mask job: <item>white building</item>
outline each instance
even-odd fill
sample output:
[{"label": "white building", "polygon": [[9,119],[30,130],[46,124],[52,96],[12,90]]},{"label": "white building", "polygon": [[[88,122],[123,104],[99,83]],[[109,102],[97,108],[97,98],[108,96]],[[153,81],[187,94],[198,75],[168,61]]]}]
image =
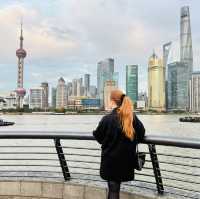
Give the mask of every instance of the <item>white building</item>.
[{"label": "white building", "polygon": [[17,100],[16,96],[12,95],[5,97],[6,105],[6,107],[4,108],[9,109],[16,109],[17,107]]},{"label": "white building", "polygon": [[58,81],[57,89],[56,94],[56,108],[58,109],[67,108],[67,85],[65,84],[65,80],[61,77]]},{"label": "white building", "polygon": [[4,96],[0,97],[0,110],[5,109],[16,109],[17,107],[17,99],[16,94],[15,92],[11,92],[11,93]]},{"label": "white building", "polygon": [[5,108],[6,102],[4,98],[0,97],[0,110],[3,110]]},{"label": "white building", "polygon": [[105,82],[104,93],[104,108],[107,112],[108,111],[112,109],[111,104],[110,95],[111,97],[111,92],[116,89],[117,89],[116,81],[110,80]]},{"label": "white building", "polygon": [[200,71],[198,72],[193,72],[192,75],[192,79],[190,81],[190,111],[195,112],[199,112],[200,114]]},{"label": "white building", "polygon": [[138,100],[137,103],[137,109],[141,110],[145,110],[146,108],[146,102],[143,100]]},{"label": "white building", "polygon": [[32,109],[36,108],[41,109],[45,108],[44,107],[44,103],[45,97],[44,89],[41,87],[37,87],[39,88],[34,88],[30,89],[29,100],[29,107]]}]

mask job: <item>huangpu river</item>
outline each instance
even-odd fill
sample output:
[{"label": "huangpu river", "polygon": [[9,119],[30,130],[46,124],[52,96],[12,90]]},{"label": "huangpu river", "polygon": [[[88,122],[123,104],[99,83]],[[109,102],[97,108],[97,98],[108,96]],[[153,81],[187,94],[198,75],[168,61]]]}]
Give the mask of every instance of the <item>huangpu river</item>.
[{"label": "huangpu river", "polygon": [[[16,140],[0,139],[0,177],[11,177],[15,176],[19,177],[40,176],[57,177],[59,174],[59,178],[63,179],[53,140],[28,140],[18,139]],[[6,127],[0,127],[0,132],[13,131],[27,131],[27,133],[32,130],[44,133],[49,133],[46,131],[58,131],[83,134],[92,135],[92,131],[95,129],[103,115],[0,115],[3,120],[15,122],[15,125]],[[184,188],[192,188],[195,190],[199,190],[199,184],[191,184],[175,181],[170,178],[178,178],[187,181],[187,180],[200,182],[200,159],[200,150],[170,147],[160,146],[157,145],[156,147],[160,164],[163,180],[165,185],[173,186],[175,185]],[[88,178],[88,173],[90,178],[100,179],[99,174],[99,165],[100,158],[88,156],[86,155],[100,155],[100,151],[91,151],[87,149],[77,150],[72,147],[88,148],[89,147],[101,149],[98,143],[93,141],[67,140],[61,140],[62,145],[70,148],[63,148],[64,152],[67,153],[66,157],[71,176],[77,178],[77,182],[81,182],[81,178]],[[138,115],[139,119],[143,122],[146,130],[146,135],[150,135],[169,136],[183,138],[196,138],[200,139],[200,123],[185,123],[179,122],[179,118],[185,115]],[[147,186],[149,191],[150,190],[156,189],[155,182],[154,176],[152,166],[149,154],[146,159],[145,167],[149,167],[150,169],[143,169],[141,173],[146,175],[136,175],[136,181],[130,182],[132,184],[127,188],[139,192],[142,190],[133,185],[138,185]],[[185,164],[189,164],[189,167],[172,165],[163,163],[167,161],[172,163]],[[87,183],[97,184],[101,186],[105,186],[105,183],[88,180]],[[148,152],[148,148],[147,145],[139,145],[140,150]],[[34,147],[24,148],[28,145],[33,146],[51,146],[51,148]],[[176,157],[159,155],[163,153],[177,155]],[[32,152],[32,154],[13,154],[16,152]],[[177,157],[182,155],[195,158],[186,159]],[[196,177],[179,174],[184,173],[192,173]],[[87,156],[80,156],[72,155],[73,152],[75,154],[79,153]],[[57,161],[43,160],[47,158],[53,158]],[[55,154],[41,154],[44,152],[52,152]],[[145,184],[144,181],[149,181],[153,184]],[[21,147],[6,147],[4,146],[23,146]],[[89,161],[91,163],[79,162],[77,161]],[[48,167],[53,164],[58,166],[56,167]],[[171,173],[166,170],[174,171],[178,173]],[[44,165],[42,166],[31,166],[36,164]],[[17,160],[21,158],[26,160]],[[86,167],[86,169],[82,169],[82,167]],[[48,170],[48,174],[44,172]],[[200,198],[199,194],[196,198]],[[8,154],[3,154],[5,152]],[[169,190],[168,188],[164,190]]]},{"label": "huangpu river", "polygon": [[[4,127],[0,127],[0,131],[10,131],[14,130],[21,131],[19,130],[28,131],[33,130],[46,131],[50,130],[51,131],[56,131],[77,132],[81,132],[91,134],[96,127],[99,121],[103,116],[101,115],[0,115],[0,119],[1,118],[7,121],[11,121],[15,122],[15,125],[11,126]],[[173,136],[182,137],[187,137],[200,138],[200,123],[187,123],[179,122],[179,118],[185,116],[183,115],[137,115],[143,123],[145,127],[147,136],[148,135]]]}]

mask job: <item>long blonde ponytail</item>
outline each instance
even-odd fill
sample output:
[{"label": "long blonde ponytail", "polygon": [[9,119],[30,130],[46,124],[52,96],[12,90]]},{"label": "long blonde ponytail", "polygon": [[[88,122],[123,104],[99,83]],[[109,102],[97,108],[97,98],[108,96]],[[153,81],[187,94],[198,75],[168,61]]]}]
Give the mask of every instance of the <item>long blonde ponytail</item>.
[{"label": "long blonde ponytail", "polygon": [[134,121],[133,112],[134,110],[132,101],[131,100],[128,96],[124,95],[122,91],[118,90],[115,90],[111,92],[111,100],[112,100],[116,103],[118,107],[117,112],[119,116],[120,121],[122,126],[123,134],[124,132],[125,136],[131,140],[135,139],[134,138],[135,132],[133,125],[133,119]]}]

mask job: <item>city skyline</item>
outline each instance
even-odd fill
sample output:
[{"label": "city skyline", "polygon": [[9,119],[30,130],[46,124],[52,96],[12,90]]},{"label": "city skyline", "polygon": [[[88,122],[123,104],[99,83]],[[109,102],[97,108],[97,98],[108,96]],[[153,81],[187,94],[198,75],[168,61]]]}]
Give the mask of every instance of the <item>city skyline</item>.
[{"label": "city skyline", "polygon": [[[199,31],[197,25],[198,15],[197,3],[174,1],[169,5],[162,5],[157,0],[155,3],[163,14],[157,22],[156,14],[150,17],[150,8],[145,10],[144,16],[149,16],[148,20],[137,11],[145,7],[144,1],[138,2],[134,4],[129,1],[122,3],[99,1],[95,3],[90,3],[85,0],[85,4],[77,5],[79,10],[81,7],[80,16],[76,16],[77,20],[83,20],[85,28],[92,28],[91,25],[95,25],[94,21],[89,20],[89,16],[85,16],[89,8],[96,8],[98,12],[95,16],[96,21],[99,28],[111,24],[110,30],[103,30],[102,35],[93,30],[94,38],[89,39],[89,33],[84,28],[83,32],[87,38],[84,44],[81,38],[78,31],[77,21],[73,21],[74,24],[70,23],[65,23],[62,30],[63,20],[68,19],[66,15],[63,15],[60,24],[54,22],[50,14],[53,14],[56,19],[61,18],[62,9],[61,5],[65,8],[74,7],[76,4],[69,1],[68,5],[62,1],[58,1],[49,5],[36,1],[28,3],[24,1],[7,1],[7,4],[0,2],[0,23],[3,29],[1,32],[2,44],[8,44],[0,46],[5,49],[1,51],[0,67],[1,71],[0,78],[0,92],[13,90],[15,88],[16,76],[16,60],[13,55],[18,43],[19,27],[21,16],[24,16],[24,35],[26,39],[24,45],[29,52],[29,56],[25,61],[26,68],[25,71],[25,88],[31,88],[43,81],[48,81],[51,86],[56,84],[58,77],[63,76],[67,82],[84,74],[91,73],[91,84],[96,84],[96,63],[100,60],[110,57],[115,59],[115,69],[121,74],[119,78],[119,87],[125,90],[125,66],[128,64],[139,64],[139,91],[147,91],[147,76],[148,58],[154,47],[161,57],[162,45],[168,41],[175,41],[179,36],[179,23],[180,7],[186,5],[190,5],[191,22],[193,37],[194,59],[194,70],[198,69],[199,63],[197,53],[199,49],[200,38],[197,36]],[[120,20],[116,23],[111,20],[119,13],[120,9],[124,9],[128,13],[119,16]],[[164,15],[165,7],[172,7],[170,16]],[[100,11],[104,8],[106,13],[105,18],[100,18]],[[77,44],[79,41],[80,52],[76,53],[76,47],[71,44]],[[120,30],[127,31],[127,35],[124,33],[122,34],[112,30]],[[156,29],[159,22],[162,27],[164,21],[165,28],[162,31],[160,26]],[[53,7],[61,9],[60,13],[53,11]],[[6,36],[2,37],[8,29],[11,30]],[[102,43],[103,36],[106,36],[104,46]],[[130,41],[125,40],[125,36],[129,36]],[[75,25],[73,31],[69,32],[73,25]],[[163,33],[168,30],[169,36]],[[112,10],[111,14],[108,13],[109,9]],[[87,15],[92,15],[91,10]],[[152,34],[147,37],[147,32]],[[135,27],[135,34],[132,32]],[[5,22],[5,17],[9,20]],[[153,41],[149,41],[150,36]],[[46,9],[50,12],[48,15]]]}]

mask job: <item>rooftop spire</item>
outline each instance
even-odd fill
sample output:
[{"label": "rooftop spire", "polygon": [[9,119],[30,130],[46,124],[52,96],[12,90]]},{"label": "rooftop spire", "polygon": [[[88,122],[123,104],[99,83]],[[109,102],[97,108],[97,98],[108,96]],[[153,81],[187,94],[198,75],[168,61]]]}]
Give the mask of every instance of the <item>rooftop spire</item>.
[{"label": "rooftop spire", "polygon": [[20,42],[20,47],[22,50],[23,46],[23,20],[21,18],[21,29]]},{"label": "rooftop spire", "polygon": [[155,52],[155,49],[153,49],[153,53],[151,57],[154,59],[158,57],[157,56]]},{"label": "rooftop spire", "polygon": [[153,49],[153,56],[157,55],[155,53],[155,49]]}]

